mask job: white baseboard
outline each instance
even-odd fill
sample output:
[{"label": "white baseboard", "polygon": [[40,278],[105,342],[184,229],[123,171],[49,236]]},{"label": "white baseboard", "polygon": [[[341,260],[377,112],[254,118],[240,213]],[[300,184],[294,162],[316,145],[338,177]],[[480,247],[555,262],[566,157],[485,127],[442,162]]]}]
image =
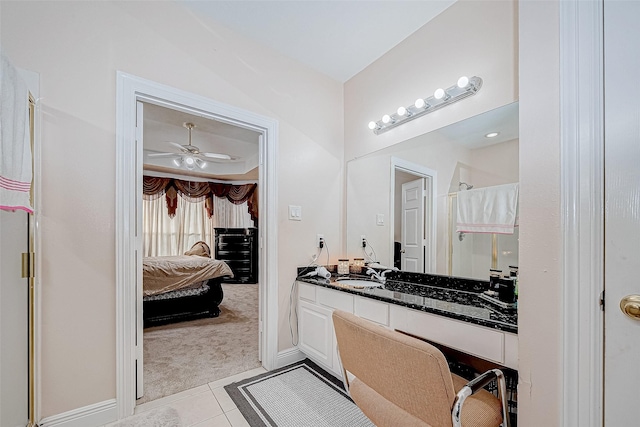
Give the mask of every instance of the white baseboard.
[{"label": "white baseboard", "polygon": [[303,353],[296,347],[291,348],[278,352],[276,360],[276,369],[282,367],[295,363],[302,360],[308,357]]},{"label": "white baseboard", "polygon": [[63,413],[42,419],[38,424],[41,427],[98,427],[116,421],[118,416],[116,402],[115,398],[105,401],[79,408]]}]

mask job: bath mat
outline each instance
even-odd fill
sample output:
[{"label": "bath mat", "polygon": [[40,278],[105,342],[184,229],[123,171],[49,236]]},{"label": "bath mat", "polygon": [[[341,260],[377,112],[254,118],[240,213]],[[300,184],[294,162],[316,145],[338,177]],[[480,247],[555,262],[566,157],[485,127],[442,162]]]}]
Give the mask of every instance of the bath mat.
[{"label": "bath mat", "polygon": [[228,385],[224,387],[251,427],[375,427],[371,422],[350,399],[345,391],[341,382],[309,360],[307,359],[297,363]]}]

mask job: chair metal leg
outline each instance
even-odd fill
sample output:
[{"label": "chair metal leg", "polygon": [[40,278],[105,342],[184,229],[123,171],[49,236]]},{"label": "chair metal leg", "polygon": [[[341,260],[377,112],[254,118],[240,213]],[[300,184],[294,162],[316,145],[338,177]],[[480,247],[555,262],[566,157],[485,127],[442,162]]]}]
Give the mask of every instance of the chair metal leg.
[{"label": "chair metal leg", "polygon": [[498,385],[499,397],[501,403],[503,423],[502,421],[502,427],[509,427],[510,425],[506,388],[506,380],[502,371],[498,369],[492,369],[484,373],[468,383],[457,393],[452,410],[452,419],[453,427],[462,427],[461,422],[461,415],[464,401],[470,396],[480,390],[486,385],[495,379]]}]

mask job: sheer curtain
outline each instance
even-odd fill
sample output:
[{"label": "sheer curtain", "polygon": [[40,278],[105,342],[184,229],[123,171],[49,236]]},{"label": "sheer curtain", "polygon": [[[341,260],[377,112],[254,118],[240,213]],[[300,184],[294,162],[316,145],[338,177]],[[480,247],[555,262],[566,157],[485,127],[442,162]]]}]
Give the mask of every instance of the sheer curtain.
[{"label": "sheer curtain", "polygon": [[213,214],[214,227],[229,228],[249,228],[254,226],[254,223],[248,211],[248,207],[246,202],[238,205],[232,203],[226,198],[213,197],[214,216]]},{"label": "sheer curtain", "polygon": [[143,256],[161,256],[182,255],[195,243],[201,240],[206,242],[210,247],[213,255],[215,246],[215,227],[234,228],[246,228],[254,226],[246,202],[236,206],[225,198],[213,197],[214,213],[212,217],[208,217],[204,200],[199,202],[190,202],[181,197],[177,197],[177,207],[175,216],[171,218],[168,213],[164,196],[152,200],[143,200]]}]

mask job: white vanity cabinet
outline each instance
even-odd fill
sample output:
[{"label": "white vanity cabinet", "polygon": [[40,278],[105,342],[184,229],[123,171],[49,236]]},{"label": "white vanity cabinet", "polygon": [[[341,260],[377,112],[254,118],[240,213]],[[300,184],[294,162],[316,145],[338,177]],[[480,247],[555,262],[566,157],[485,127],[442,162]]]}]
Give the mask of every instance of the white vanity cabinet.
[{"label": "white vanity cabinet", "polygon": [[471,323],[390,304],[390,327],[397,330],[402,331],[495,363],[517,370],[517,335],[499,330],[477,325]]},{"label": "white vanity cabinet", "polygon": [[331,316],[334,309],[339,309],[353,314],[354,300],[355,296],[350,294],[300,282],[298,282],[298,333],[299,339],[298,348],[312,360],[337,376],[341,377],[340,361],[338,357],[336,340]]},{"label": "white vanity cabinet", "polygon": [[331,315],[335,308],[351,313],[389,328],[405,332],[513,369],[517,369],[517,335],[499,330],[412,309],[402,306],[298,281],[298,321],[299,349],[312,360],[337,376],[341,377],[340,363],[338,359],[336,341]]}]

